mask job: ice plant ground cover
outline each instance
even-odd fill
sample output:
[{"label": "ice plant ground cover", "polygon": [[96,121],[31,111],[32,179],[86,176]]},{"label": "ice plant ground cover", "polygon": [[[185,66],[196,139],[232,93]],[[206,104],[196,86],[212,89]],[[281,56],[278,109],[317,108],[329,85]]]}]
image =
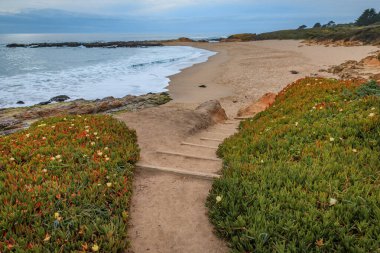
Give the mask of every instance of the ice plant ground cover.
[{"label": "ice plant ground cover", "polygon": [[128,212],[134,164],[138,161],[139,155],[135,131],[128,129],[124,124],[109,116],[67,116],[47,119],[33,124],[28,130],[0,138],[0,252],[74,252],[84,251],[114,252],[124,249],[127,243],[126,237]]},{"label": "ice plant ground cover", "polygon": [[218,153],[224,160],[223,176],[215,181],[208,199],[209,215],[219,234],[227,240],[234,251],[243,252],[379,252],[380,246],[380,86],[373,82],[362,84],[358,82],[307,78],[299,80],[285,88],[278,96],[274,105],[252,118],[241,123],[239,132],[225,141],[219,148]]}]

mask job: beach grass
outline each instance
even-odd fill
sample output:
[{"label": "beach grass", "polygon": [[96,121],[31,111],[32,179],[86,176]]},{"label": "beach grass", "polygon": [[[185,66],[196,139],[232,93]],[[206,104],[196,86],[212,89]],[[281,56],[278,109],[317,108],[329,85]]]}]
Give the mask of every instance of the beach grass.
[{"label": "beach grass", "polygon": [[127,225],[129,204],[134,165],[139,158],[139,150],[135,131],[128,128],[121,122],[109,116],[97,116],[84,115],[80,116],[66,116],[44,119],[33,124],[29,129],[12,135],[0,137],[0,226],[0,252],[117,252],[125,249],[127,243]]},{"label": "beach grass", "polygon": [[220,145],[218,153],[224,162],[222,177],[214,182],[207,202],[210,220],[215,226],[218,234],[227,240],[233,252],[377,252],[380,248],[380,108],[379,85],[374,82],[362,84],[357,81],[341,81],[333,79],[313,78],[306,78],[297,81],[285,88],[278,96],[275,103],[267,110],[241,123],[239,132]]}]

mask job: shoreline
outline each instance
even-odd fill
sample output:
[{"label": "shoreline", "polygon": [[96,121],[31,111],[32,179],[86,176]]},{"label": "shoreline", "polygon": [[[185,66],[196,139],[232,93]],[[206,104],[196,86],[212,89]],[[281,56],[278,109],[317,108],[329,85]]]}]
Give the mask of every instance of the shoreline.
[{"label": "shoreline", "polygon": [[[318,45],[306,46],[295,40],[267,40],[269,41],[208,43],[192,42],[172,42],[163,44],[170,46],[189,46],[217,52],[214,56],[210,57],[208,61],[194,65],[169,78],[168,92],[173,100],[167,105],[194,108],[201,103],[213,99],[219,99],[230,117],[236,116],[238,110],[267,93],[277,93],[288,84],[306,76],[313,76],[333,78],[337,76],[321,71],[349,60],[360,60],[379,49],[375,46],[329,47]],[[200,88],[199,85],[205,85],[207,88]],[[296,70],[297,74],[291,72]]]}]

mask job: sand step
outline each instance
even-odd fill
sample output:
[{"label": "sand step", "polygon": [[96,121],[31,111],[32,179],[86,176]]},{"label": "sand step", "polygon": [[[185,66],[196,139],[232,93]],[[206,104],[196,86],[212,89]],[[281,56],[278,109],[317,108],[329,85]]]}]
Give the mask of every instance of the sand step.
[{"label": "sand step", "polygon": [[184,153],[175,152],[169,151],[159,150],[155,153],[167,155],[180,156],[182,157],[195,159],[204,160],[217,161],[221,161],[221,159],[212,157],[209,157],[197,156]]},{"label": "sand step", "polygon": [[208,180],[212,180],[220,177],[220,175],[213,173],[209,173],[190,171],[182,170],[174,168],[164,167],[152,165],[137,163],[136,166],[138,168],[153,171],[168,173],[184,176],[188,176],[194,178],[204,179]]},{"label": "sand step", "polygon": [[216,146],[211,146],[199,144],[186,142],[182,142],[181,145],[196,147],[202,148],[213,149],[218,149],[218,147]]},{"label": "sand step", "polygon": [[201,137],[200,140],[211,141],[218,142],[222,142],[225,140],[221,139],[213,138]]}]

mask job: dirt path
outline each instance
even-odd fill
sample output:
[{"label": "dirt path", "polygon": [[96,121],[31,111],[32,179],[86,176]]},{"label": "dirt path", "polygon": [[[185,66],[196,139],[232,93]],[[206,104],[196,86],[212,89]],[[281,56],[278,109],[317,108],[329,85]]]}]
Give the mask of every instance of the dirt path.
[{"label": "dirt path", "polygon": [[227,252],[228,250],[225,244],[214,235],[212,227],[207,218],[205,204],[208,193],[211,187],[213,177],[217,177],[222,165],[215,152],[222,139],[226,138],[236,131],[238,120],[214,125],[205,129],[204,120],[196,115],[192,110],[180,109],[170,106],[164,106],[137,113],[125,113],[117,117],[124,121],[131,127],[136,129],[139,137],[139,143],[142,150],[141,157],[134,181],[134,193],[130,210],[133,220],[129,229],[129,235],[132,243],[131,252]]}]

